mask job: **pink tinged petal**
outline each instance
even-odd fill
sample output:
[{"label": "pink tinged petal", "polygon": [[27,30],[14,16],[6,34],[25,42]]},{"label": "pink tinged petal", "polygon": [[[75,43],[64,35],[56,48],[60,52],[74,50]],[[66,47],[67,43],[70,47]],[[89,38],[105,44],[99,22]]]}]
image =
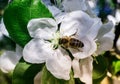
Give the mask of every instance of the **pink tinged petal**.
[{"label": "pink tinged petal", "polygon": [[5,73],[6,73],[10,72],[14,70],[15,66],[18,62],[21,57],[22,56],[17,56],[17,54],[15,52],[11,51],[5,51],[0,57],[0,69]]},{"label": "pink tinged petal", "polygon": [[120,0],[117,0],[118,3],[120,3]]},{"label": "pink tinged petal", "polygon": [[109,21],[108,23],[102,25],[100,29],[96,38],[98,39],[105,35],[105,34],[109,32],[113,29],[114,26],[112,22],[113,21]]},{"label": "pink tinged petal", "polygon": [[51,72],[51,74],[55,76],[56,78],[60,79],[69,80],[70,78],[69,73],[70,75],[71,65],[71,60],[69,56],[65,55],[58,49],[54,51],[53,56],[55,57],[52,57],[52,56],[47,59],[46,64],[47,69]]},{"label": "pink tinged petal", "polygon": [[79,11],[75,11],[67,14],[66,15],[64,18],[62,24],[61,22],[60,32],[63,36],[67,36],[65,35],[69,36],[75,33],[79,33],[77,34],[81,37],[86,35],[90,29],[92,29],[93,24],[97,23],[96,22],[96,20],[92,18],[87,14],[85,12]]},{"label": "pink tinged petal", "polygon": [[69,12],[79,10],[83,10],[83,11],[87,10],[86,3],[85,5],[85,0],[64,0],[63,3],[62,3],[65,10],[65,11]]},{"label": "pink tinged petal", "polygon": [[32,35],[30,36],[36,38],[49,39],[53,37],[53,35],[52,37],[53,33],[57,30],[57,24],[53,19],[49,18],[41,18],[39,19],[34,19],[30,20],[27,27],[30,35]]},{"label": "pink tinged petal", "polygon": [[81,81],[85,82],[85,84],[92,84],[92,76],[93,64],[92,66],[93,61],[92,57],[90,57],[80,60],[80,64],[79,62],[80,68],[80,76],[79,77]]},{"label": "pink tinged petal", "polygon": [[35,39],[31,40],[28,44],[27,43],[23,50],[23,57],[25,61],[32,63],[42,63],[46,61],[44,60],[46,60],[48,56],[52,56],[52,54],[54,51],[53,52],[52,47],[50,43],[42,40],[40,39]]},{"label": "pink tinged petal", "polygon": [[84,47],[78,50],[81,50],[79,51],[76,49],[70,49],[70,50],[75,58],[79,59],[83,59],[92,55],[92,53],[93,55],[96,50],[97,50],[97,46],[94,40],[90,37],[86,37],[79,39],[84,43]]}]

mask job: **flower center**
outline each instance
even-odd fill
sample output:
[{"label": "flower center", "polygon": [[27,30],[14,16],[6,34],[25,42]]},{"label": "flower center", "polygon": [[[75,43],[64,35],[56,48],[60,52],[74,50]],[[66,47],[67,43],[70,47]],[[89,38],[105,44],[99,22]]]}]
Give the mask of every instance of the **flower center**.
[{"label": "flower center", "polygon": [[57,49],[59,45],[60,32],[58,31],[55,33],[54,33],[53,37],[55,38],[51,39],[51,41],[53,49]]}]

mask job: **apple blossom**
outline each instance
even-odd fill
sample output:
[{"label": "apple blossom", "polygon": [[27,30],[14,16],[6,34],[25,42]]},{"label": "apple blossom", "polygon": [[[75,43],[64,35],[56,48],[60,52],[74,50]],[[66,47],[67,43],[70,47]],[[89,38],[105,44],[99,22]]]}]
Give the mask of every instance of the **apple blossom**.
[{"label": "apple blossom", "polygon": [[[26,45],[23,50],[23,57],[25,60],[26,61],[32,63],[46,63],[46,66],[48,70],[49,71],[57,78],[67,80],[69,80],[69,75],[71,68],[72,67],[73,67],[74,73],[74,77],[76,78],[80,78],[80,80],[87,83],[88,84],[92,84],[92,63],[93,61],[91,55],[95,53],[97,49],[96,39],[97,40],[98,40],[97,37],[102,38],[105,33],[107,33],[111,30],[113,26],[111,22],[110,21],[111,24],[102,25],[102,23],[100,19],[98,18],[93,18],[84,12],[80,11],[72,11],[74,12],[67,13],[61,21],[61,25],[58,26],[57,22],[54,20],[50,18],[45,18],[33,19],[29,22],[27,27],[30,35],[33,39],[29,42]],[[85,46],[79,49],[83,51],[78,51],[77,49],[71,48],[69,47],[68,49],[72,54],[73,57],[69,56],[68,52],[64,48],[59,45],[59,38],[61,38],[65,36],[72,36],[75,38],[80,40],[84,45]],[[102,32],[104,31],[99,29],[103,28],[103,30],[105,28],[107,27],[109,28],[107,32]],[[97,35],[101,32],[103,35]],[[86,75],[87,77],[89,79],[86,79]]]}]

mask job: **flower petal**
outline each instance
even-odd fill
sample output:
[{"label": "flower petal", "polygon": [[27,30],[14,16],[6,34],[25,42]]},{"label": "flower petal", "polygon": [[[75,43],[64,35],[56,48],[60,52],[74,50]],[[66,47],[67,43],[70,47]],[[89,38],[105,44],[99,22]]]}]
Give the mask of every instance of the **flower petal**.
[{"label": "flower petal", "polygon": [[102,25],[100,29],[96,38],[98,39],[105,35],[107,33],[111,31],[114,25],[113,25],[112,21],[110,21],[107,23]]},{"label": "flower petal", "polygon": [[117,44],[116,44],[118,49],[120,50],[120,38],[118,38]]},{"label": "flower petal", "polygon": [[70,78],[69,73],[70,75],[71,65],[71,61],[70,57],[66,55],[58,49],[54,51],[53,56],[55,57],[49,57],[46,62],[47,69],[57,78],[67,80],[71,79]]},{"label": "flower petal", "polygon": [[53,19],[49,18],[41,18],[39,19],[34,19],[30,20],[27,27],[29,32],[31,36],[31,37],[38,38],[49,39],[53,37],[53,35],[52,37],[53,33],[57,30],[57,24]]},{"label": "flower petal", "polygon": [[101,23],[100,19],[96,18],[95,19],[90,17],[89,15],[84,12],[80,11],[73,11],[75,12],[68,13],[64,18],[62,23],[61,24],[60,31],[61,35],[65,36],[69,36],[75,34],[76,32],[78,36],[81,37],[88,35],[89,37],[91,35],[95,37],[96,35],[95,36],[96,33],[94,32],[99,30],[99,27],[101,27]]},{"label": "flower petal", "polygon": [[92,64],[93,60],[92,57],[87,57],[89,58],[81,59],[79,63],[79,60],[74,59],[72,64],[74,72],[74,77],[76,78],[80,78],[80,80],[86,84],[92,84],[92,71],[93,67]]},{"label": "flower petal", "polygon": [[26,61],[32,63],[41,63],[46,62],[44,61],[48,58],[47,57],[52,56],[52,54],[54,51],[53,52],[52,47],[49,42],[44,41],[40,39],[36,39],[38,38],[32,40],[27,44],[26,45],[23,50],[23,57],[25,60]]},{"label": "flower petal", "polygon": [[62,3],[65,10],[65,11],[69,12],[79,10],[83,10],[83,11],[87,10],[86,3],[85,5],[85,0],[63,0],[63,3]]},{"label": "flower petal", "polygon": [[13,70],[15,66],[18,62],[21,57],[22,56],[17,56],[17,54],[15,52],[11,51],[5,51],[0,57],[0,69],[5,73],[7,73]]},{"label": "flower petal", "polygon": [[118,23],[119,21],[120,23],[120,10],[118,9],[117,8],[115,16]]},{"label": "flower petal", "polygon": [[92,57],[90,57],[80,60],[80,64],[79,62],[80,66],[80,77],[79,75],[80,80],[86,83],[87,84],[92,84],[92,72],[93,66],[92,65],[93,61]]},{"label": "flower petal", "polygon": [[79,59],[75,59],[72,61],[72,65],[74,72],[74,78],[79,78],[80,74],[80,68],[79,63]]},{"label": "flower petal", "polygon": [[107,17],[109,21],[112,21],[115,26],[117,22],[116,18],[111,15],[108,15]]},{"label": "flower petal", "polygon": [[90,16],[95,17],[95,15],[92,11],[92,9],[88,3],[88,1],[86,0],[63,0],[62,6],[63,4],[63,9],[67,12],[77,11],[80,10],[85,12],[89,14]]},{"label": "flower petal", "polygon": [[75,58],[79,59],[83,59],[92,55],[93,53],[94,55],[95,50],[96,52],[97,46],[94,40],[90,37],[86,37],[79,39],[84,43],[84,47],[82,49],[78,49],[80,50],[79,53],[77,49],[74,49],[70,48],[70,50]]},{"label": "flower petal", "polygon": [[92,25],[89,29],[87,33],[86,33],[88,36],[93,38],[94,40],[95,38],[96,37],[98,33],[100,28],[101,28],[102,24],[101,20],[98,18],[93,18],[93,22],[94,21]]},{"label": "flower petal", "polygon": [[96,54],[100,54],[104,51],[106,51],[112,49],[113,45],[114,36],[115,36],[113,32],[112,31],[108,33],[103,36],[102,38],[98,39],[97,43],[98,42],[99,43],[98,48],[96,52]]}]

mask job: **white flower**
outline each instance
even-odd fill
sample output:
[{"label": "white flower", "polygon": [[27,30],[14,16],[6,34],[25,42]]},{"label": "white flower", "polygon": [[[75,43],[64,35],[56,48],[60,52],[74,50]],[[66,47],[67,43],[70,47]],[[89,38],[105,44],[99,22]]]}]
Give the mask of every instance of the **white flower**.
[{"label": "white flower", "polygon": [[[23,54],[24,59],[28,62],[33,63],[42,63],[46,62],[46,66],[49,71],[56,77],[60,79],[64,79],[67,80],[70,78],[69,75],[71,67],[75,63],[72,63],[72,61],[68,53],[68,52],[59,45],[59,38],[61,38],[65,36],[71,36],[79,40],[84,43],[84,47],[79,49],[83,51],[81,52],[80,53],[77,49],[69,48],[70,52],[71,52],[75,59],[86,59],[91,58],[90,56],[96,51],[97,47],[95,42],[94,39],[97,35],[98,31],[102,24],[99,18],[92,18],[87,14],[81,11],[73,11],[75,12],[68,13],[64,18],[61,23],[59,30],[59,32],[55,32],[58,30],[58,26],[56,22],[53,19],[49,18],[45,18],[35,19],[31,20],[28,24],[28,30],[30,34],[33,39],[24,47]],[[91,71],[91,67],[90,65],[87,69]],[[57,50],[53,48],[56,46],[58,46]],[[92,63],[92,59],[91,61],[84,63]],[[80,73],[83,75],[84,75],[84,73]]]},{"label": "white flower", "polygon": [[[97,52],[97,46],[96,42],[100,41],[99,42],[101,48],[98,50],[101,50],[101,52],[105,50],[108,50],[108,48],[104,49],[102,48],[102,44],[105,46],[103,42],[101,42],[102,40],[102,38],[106,37],[113,38],[105,34],[109,32],[113,27],[112,23],[110,22],[107,23],[102,25],[101,20],[98,18],[93,18],[84,12],[80,11],[72,11],[74,12],[67,13],[61,21],[61,25],[58,25],[56,21],[50,18],[48,18],[32,19],[28,24],[28,29],[29,33],[33,39],[24,47],[23,53],[23,57],[27,62],[34,63],[44,63],[45,61],[47,69],[57,78],[62,79],[69,80],[70,76],[69,75],[71,68],[72,67],[73,67],[74,73],[74,77],[76,78],[80,78],[80,80],[88,84],[92,84],[92,64],[93,60],[91,56],[93,54],[96,52]],[[60,46],[59,42],[59,38],[62,38],[66,36],[68,37],[72,37],[81,41],[84,45],[82,48],[75,49],[70,47],[67,48],[71,53],[73,57],[69,56],[68,52],[63,48]],[[108,45],[106,46],[112,45],[108,43]],[[112,40],[113,42],[113,39],[110,39],[110,41]],[[106,31],[103,30],[106,29]],[[73,60],[71,59],[72,57],[73,59]]]},{"label": "white flower", "polygon": [[0,56],[0,68],[4,73],[8,73],[13,71],[15,67],[15,66],[18,62],[20,59],[22,55],[22,48],[20,46],[16,45],[16,51],[4,50],[1,51]]}]

